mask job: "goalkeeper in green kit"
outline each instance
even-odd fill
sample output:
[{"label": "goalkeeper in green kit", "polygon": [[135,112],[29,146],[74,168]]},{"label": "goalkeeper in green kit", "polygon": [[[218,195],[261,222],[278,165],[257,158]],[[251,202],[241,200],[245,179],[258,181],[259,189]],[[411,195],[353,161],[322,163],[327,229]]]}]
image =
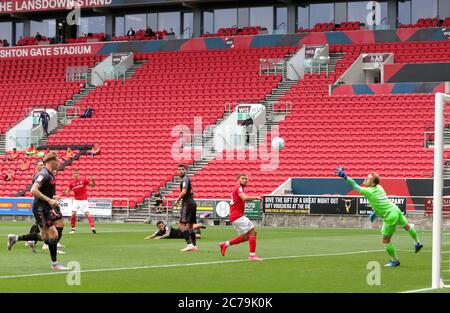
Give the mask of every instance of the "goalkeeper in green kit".
[{"label": "goalkeeper in green kit", "polygon": [[423,247],[418,238],[417,233],[413,225],[409,224],[406,218],[398,207],[387,197],[386,193],[380,184],[380,176],[376,173],[370,173],[365,179],[363,183],[364,187],[360,187],[355,181],[346,175],[343,167],[338,167],[336,170],[336,175],[342,178],[355,190],[367,198],[373,210],[369,217],[372,223],[378,215],[383,220],[382,235],[382,240],[386,250],[391,260],[384,266],[391,267],[399,266],[400,262],[396,253],[395,247],[391,242],[391,238],[395,231],[397,225],[403,227],[410,235],[415,242],[415,253],[419,252]]}]

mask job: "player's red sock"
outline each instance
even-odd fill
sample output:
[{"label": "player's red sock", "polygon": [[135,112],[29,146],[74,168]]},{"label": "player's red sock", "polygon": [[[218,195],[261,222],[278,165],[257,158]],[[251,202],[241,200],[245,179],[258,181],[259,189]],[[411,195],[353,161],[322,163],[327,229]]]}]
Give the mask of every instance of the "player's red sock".
[{"label": "player's red sock", "polygon": [[75,229],[76,223],[76,214],[72,214],[70,222],[71,222],[71,228],[74,229]]},{"label": "player's red sock", "polygon": [[237,236],[239,237],[236,237],[229,241],[230,246],[231,245],[234,245],[239,244],[248,240],[249,239],[243,239],[245,238],[241,236]]},{"label": "player's red sock", "polygon": [[253,253],[254,254],[256,250],[256,236],[249,236],[249,245],[250,253]]},{"label": "player's red sock", "polygon": [[86,214],[86,216],[90,225],[91,229],[94,228],[95,228],[95,224],[93,219],[91,215],[90,214]]}]

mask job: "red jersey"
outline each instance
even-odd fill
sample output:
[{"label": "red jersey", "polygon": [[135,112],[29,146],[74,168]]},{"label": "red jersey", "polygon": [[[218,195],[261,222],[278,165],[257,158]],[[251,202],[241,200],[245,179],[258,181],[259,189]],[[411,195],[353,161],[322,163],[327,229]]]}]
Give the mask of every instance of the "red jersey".
[{"label": "red jersey", "polygon": [[87,187],[90,181],[86,178],[82,178],[80,179],[74,180],[70,182],[69,188],[74,191],[75,199],[78,200],[87,200]]},{"label": "red jersey", "polygon": [[243,216],[244,216],[245,205],[245,201],[242,200],[238,195],[244,192],[244,187],[242,187],[239,183],[233,188],[232,193],[232,199],[230,209],[230,222],[233,222]]}]

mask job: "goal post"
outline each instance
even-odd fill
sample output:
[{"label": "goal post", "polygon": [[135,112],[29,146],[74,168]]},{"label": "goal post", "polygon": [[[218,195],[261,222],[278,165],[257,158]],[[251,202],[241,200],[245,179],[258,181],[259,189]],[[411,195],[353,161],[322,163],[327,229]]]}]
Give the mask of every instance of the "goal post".
[{"label": "goal post", "polygon": [[434,158],[433,200],[433,221],[432,244],[432,288],[438,288],[449,287],[444,285],[441,275],[442,255],[442,239],[443,199],[443,195],[444,183],[443,179],[444,163],[444,141],[445,105],[450,102],[450,94],[436,93],[435,98],[435,115]]}]

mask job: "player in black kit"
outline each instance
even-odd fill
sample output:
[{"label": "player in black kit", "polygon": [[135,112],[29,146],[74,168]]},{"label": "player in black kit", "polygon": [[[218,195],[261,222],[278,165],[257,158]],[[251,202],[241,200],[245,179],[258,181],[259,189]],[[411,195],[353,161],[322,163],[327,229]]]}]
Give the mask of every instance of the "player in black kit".
[{"label": "player in black kit", "polygon": [[[33,213],[40,230],[40,235],[41,239],[48,242],[51,259],[52,270],[66,270],[68,269],[57,262],[57,246],[59,235],[55,223],[58,224],[57,220],[61,220],[61,213],[58,204],[57,199],[53,199],[56,193],[56,180],[54,175],[59,165],[58,155],[54,152],[50,152],[43,158],[44,166],[45,166],[40,172],[36,174],[34,182],[31,189],[31,192],[35,199],[36,205],[33,206]],[[9,238],[8,248],[13,245],[15,241]]]},{"label": "player in black kit", "polygon": [[193,226],[197,222],[196,215],[196,211],[197,207],[196,203],[193,198],[193,192],[191,183],[189,178],[186,174],[186,166],[183,164],[179,164],[177,168],[180,178],[182,179],[180,185],[180,194],[174,206],[178,206],[179,203],[182,199],[182,206],[180,214],[179,227],[182,232],[183,237],[186,241],[187,245],[185,248],[181,249],[181,251],[197,251],[198,249],[196,242],[196,235]]},{"label": "player in black kit", "polygon": [[[11,250],[12,246],[18,241],[26,241],[28,245],[32,250],[32,251],[36,253],[36,243],[41,240],[39,227],[35,222],[32,226],[28,234],[23,235],[19,235],[9,234],[8,237],[8,250]],[[34,183],[36,177],[39,172],[44,168],[44,164],[42,161],[38,161],[35,166],[35,174],[33,177],[32,182]],[[33,200],[32,210],[35,211],[37,203]]]},{"label": "player in black kit", "polygon": [[[181,230],[170,226],[171,225],[167,225],[162,221],[158,221],[156,225],[158,229],[155,233],[143,239],[166,239],[164,238],[173,239],[179,239],[183,238],[183,235]],[[196,239],[200,239],[201,237],[201,233],[200,229],[206,229],[206,227],[201,224],[194,224],[193,228],[196,234]]]},{"label": "player in black kit", "polygon": [[[41,240],[39,225],[35,222],[30,229],[29,233],[24,235],[18,235],[10,234],[8,237],[8,250],[11,250],[12,246],[18,241],[26,241],[26,245],[30,247],[35,254],[36,252],[36,243]],[[63,221],[60,214],[54,221],[58,232],[58,248],[65,247],[59,243],[62,236],[62,232],[64,225]],[[34,184],[36,178],[38,174],[44,167],[43,161],[37,161],[35,167],[35,173],[33,176],[32,183]],[[34,213],[37,209],[37,201],[34,199],[32,207]],[[58,249],[58,253],[64,254],[64,252]],[[43,249],[46,245],[48,250],[48,243],[45,242]]]}]

